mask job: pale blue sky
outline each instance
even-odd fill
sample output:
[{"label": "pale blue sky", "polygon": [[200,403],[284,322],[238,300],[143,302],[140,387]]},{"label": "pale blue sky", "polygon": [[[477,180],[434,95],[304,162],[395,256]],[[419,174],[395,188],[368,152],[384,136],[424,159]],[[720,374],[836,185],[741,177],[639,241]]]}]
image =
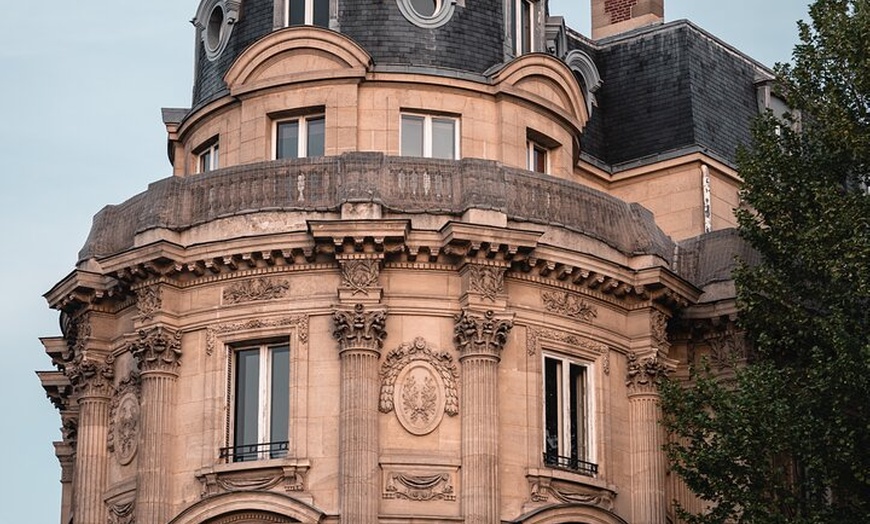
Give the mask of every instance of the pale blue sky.
[{"label": "pale blue sky", "polygon": [[[92,215],[107,203],[118,203],[145,189],[148,183],[170,175],[160,107],[188,107],[192,82],[193,28],[189,22],[197,7],[197,0],[43,2],[0,0],[4,17],[0,17],[0,154],[3,186],[0,190],[0,245],[6,249],[0,260],[4,299],[0,304],[0,352],[0,412],[3,416],[0,438],[0,524],[59,522],[59,470],[51,442],[60,438],[58,415],[45,397],[34,372],[52,367],[37,338],[59,334],[57,313],[48,309],[40,296],[72,270],[79,250],[87,235]],[[806,16],[806,0],[666,0],[666,20],[688,19],[765,64],[788,60],[797,36],[795,21]],[[589,34],[589,0],[551,0],[551,14],[563,14],[574,29]]]}]

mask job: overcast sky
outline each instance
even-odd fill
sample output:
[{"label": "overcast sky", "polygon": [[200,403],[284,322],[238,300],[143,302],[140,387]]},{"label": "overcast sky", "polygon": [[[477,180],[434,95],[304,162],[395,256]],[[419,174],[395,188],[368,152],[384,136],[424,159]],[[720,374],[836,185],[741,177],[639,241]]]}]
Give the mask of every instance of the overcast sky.
[{"label": "overcast sky", "polygon": [[[0,524],[18,523],[53,524],[59,520],[59,470],[51,442],[60,438],[58,415],[46,399],[33,371],[52,368],[37,338],[59,335],[57,312],[49,310],[41,296],[74,268],[77,253],[87,236],[92,215],[107,203],[118,203],[146,189],[147,184],[170,175],[160,107],[189,107],[192,80],[193,28],[189,22],[197,8],[197,0],[39,2],[2,0],[3,15],[0,19],[0,152],[3,186],[0,190],[0,245],[5,249],[0,260],[4,299],[0,304],[0,412],[3,416],[0,437]],[[788,60],[796,38],[796,20],[806,17],[806,0],[666,0],[666,20],[688,19],[765,64]],[[565,16],[569,25],[589,35],[589,0],[551,0],[551,14]]]}]

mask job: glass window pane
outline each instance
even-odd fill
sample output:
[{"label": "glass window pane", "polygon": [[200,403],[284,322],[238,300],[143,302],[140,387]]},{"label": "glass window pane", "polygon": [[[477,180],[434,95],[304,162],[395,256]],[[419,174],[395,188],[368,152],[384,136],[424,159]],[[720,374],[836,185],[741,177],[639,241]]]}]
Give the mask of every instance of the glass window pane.
[{"label": "glass window pane", "polygon": [[401,156],[423,157],[423,141],[424,117],[408,115],[403,115],[401,122]]},{"label": "glass window pane", "polygon": [[532,144],[531,149],[531,164],[530,169],[540,173],[547,173],[547,150],[535,144]]},{"label": "glass window pane", "polygon": [[219,169],[219,147],[220,146],[216,145],[213,148],[213,156],[211,160],[211,169]]},{"label": "glass window pane", "polygon": [[329,0],[313,0],[314,4],[313,7],[314,11],[313,18],[313,24],[320,27],[329,27]]},{"label": "glass window pane", "polygon": [[586,460],[585,443],[585,408],[584,404],[585,394],[585,368],[571,364],[570,369],[570,418],[571,458],[575,460]]},{"label": "glass window pane", "polygon": [[305,6],[306,0],[288,0],[289,4],[289,20],[288,25],[300,25],[305,24]]},{"label": "glass window pane", "polygon": [[455,159],[455,120],[451,119],[444,119],[432,118],[432,158]]},{"label": "glass window pane", "polygon": [[[290,356],[289,349],[287,345],[271,347],[271,387],[270,396],[271,402],[270,425],[270,434],[269,441],[273,443],[288,442],[289,412],[289,402]],[[284,455],[273,450],[271,454],[273,458]]]},{"label": "glass window pane", "polygon": [[298,121],[279,122],[277,127],[276,148],[276,158],[280,159],[285,158],[298,158],[299,136],[299,130]]},{"label": "glass window pane", "polygon": [[420,16],[425,17],[432,17],[436,12],[438,6],[436,0],[411,0],[411,6]]},{"label": "glass window pane", "polygon": [[522,37],[521,50],[522,53],[528,53],[531,51],[532,29],[532,6],[530,2],[526,0],[521,0],[521,39]]},{"label": "glass window pane", "polygon": [[200,161],[199,172],[204,173],[210,171],[211,161],[211,151],[206,151],[200,155]]},{"label": "glass window pane", "polygon": [[557,458],[559,454],[559,400],[560,396],[559,379],[560,367],[559,362],[553,359],[545,358],[544,378],[545,384],[544,398],[545,418],[545,443],[546,463],[553,464],[557,463]]},{"label": "glass window pane", "polygon": [[[234,418],[235,422],[234,435],[235,461],[256,460],[257,456],[255,445],[258,443],[259,381],[259,349],[254,349],[236,352],[236,359],[235,409]],[[253,448],[245,448],[245,446],[254,446]]]},{"label": "glass window pane", "polygon": [[307,120],[308,130],[307,157],[316,157],[323,156],[325,151],[325,117],[316,117]]}]

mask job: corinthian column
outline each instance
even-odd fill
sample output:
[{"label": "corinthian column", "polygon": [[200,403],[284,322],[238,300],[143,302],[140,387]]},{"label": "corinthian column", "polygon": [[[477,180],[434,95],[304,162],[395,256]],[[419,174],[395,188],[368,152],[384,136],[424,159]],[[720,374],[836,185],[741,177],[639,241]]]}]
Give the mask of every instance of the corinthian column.
[{"label": "corinthian column", "polygon": [[496,318],[492,311],[488,311],[482,316],[474,315],[464,310],[456,319],[454,338],[462,366],[461,413],[462,508],[466,524],[496,524],[500,523],[498,464],[498,386],[497,377],[500,354],[507,340],[507,336],[513,325],[510,319]]},{"label": "corinthian column", "polygon": [[175,404],[175,384],[177,380],[181,354],[181,334],[159,326],[154,328],[140,331],[138,340],[129,346],[138,363],[141,380],[141,427],[137,482],[136,522],[164,523],[169,520],[171,496],[169,450],[171,443],[172,421]]},{"label": "corinthian column", "polygon": [[666,524],[666,478],[664,457],[662,447],[664,443],[662,429],[659,424],[660,416],[660,396],[658,390],[658,383],[667,373],[666,367],[654,356],[639,359],[634,353],[629,355],[627,381],[629,405],[632,493],[632,524]]},{"label": "corinthian column", "polygon": [[78,395],[79,414],[75,460],[73,505],[74,519],[77,524],[104,524],[107,520],[107,510],[103,499],[107,484],[107,469],[108,457],[107,440],[109,416],[109,403],[113,387],[112,383],[113,373],[112,366],[104,362],[97,362],[89,360],[80,360],[69,368],[69,377],[75,391]]},{"label": "corinthian column", "polygon": [[363,304],[358,304],[351,310],[337,310],[333,312],[334,335],[339,345],[341,365],[340,418],[340,522],[350,524],[377,524],[379,495],[378,470],[379,442],[378,425],[379,377],[379,360],[385,334],[386,310],[380,309],[367,311]]}]

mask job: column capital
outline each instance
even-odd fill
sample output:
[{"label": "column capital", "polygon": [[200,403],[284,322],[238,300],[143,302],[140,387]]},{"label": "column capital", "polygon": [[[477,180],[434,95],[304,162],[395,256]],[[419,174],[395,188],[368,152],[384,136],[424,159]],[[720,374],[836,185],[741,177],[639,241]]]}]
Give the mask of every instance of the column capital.
[{"label": "column capital", "polygon": [[165,372],[176,373],[181,363],[181,332],[160,326],[154,328],[139,330],[138,339],[128,345],[128,349],[137,360],[139,368],[142,373],[155,372]]},{"label": "column capital", "polygon": [[353,349],[361,349],[379,352],[383,346],[383,342],[387,335],[385,327],[387,313],[385,309],[368,309],[362,304],[357,304],[351,309],[344,309],[336,308],[333,312],[333,321],[334,325],[333,336],[339,343],[340,352]]},{"label": "column capital", "polygon": [[664,379],[671,370],[659,359],[658,354],[643,358],[639,358],[635,352],[628,355],[628,362],[626,380],[629,396],[643,394],[657,394],[659,383]]},{"label": "column capital", "polygon": [[75,394],[77,394],[80,400],[86,398],[103,398],[107,400],[111,397],[113,390],[114,368],[112,362],[90,358],[84,358],[80,352],[74,360],[66,366],[65,373],[69,379]]},{"label": "column capital", "polygon": [[482,316],[471,313],[468,309],[463,309],[461,313],[455,317],[454,340],[461,359],[473,355],[484,355],[498,358],[506,343],[508,335],[513,326],[513,318],[498,317],[490,310],[485,312]]}]

